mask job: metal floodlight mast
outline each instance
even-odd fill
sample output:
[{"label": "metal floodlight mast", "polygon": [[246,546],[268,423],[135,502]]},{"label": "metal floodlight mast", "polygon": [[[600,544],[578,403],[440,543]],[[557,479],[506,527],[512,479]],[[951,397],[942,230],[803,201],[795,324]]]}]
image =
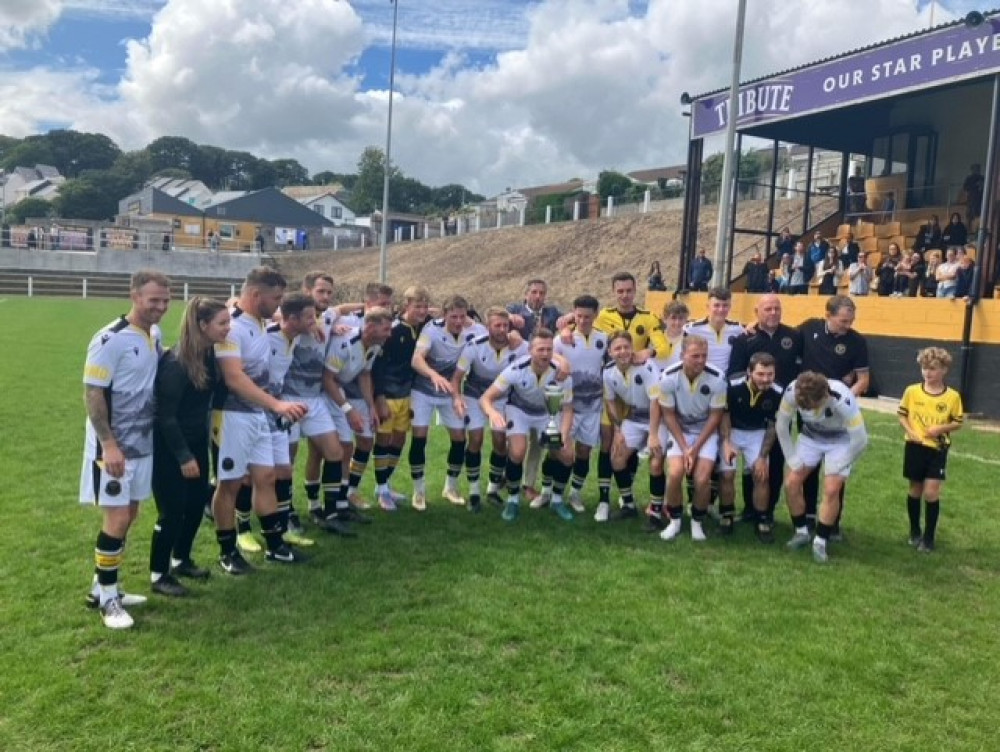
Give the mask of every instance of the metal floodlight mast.
[{"label": "metal floodlight mast", "polygon": [[727,253],[731,253],[727,235],[728,220],[733,193],[733,165],[736,160],[733,152],[735,143],[736,125],[739,109],[739,96],[740,75],[746,8],[746,0],[739,0],[736,32],[733,51],[733,65],[729,101],[726,137],[720,192],[715,255],[713,265],[712,286],[723,286],[727,283],[725,271],[729,268]]},{"label": "metal floodlight mast", "polygon": [[386,145],[384,157],[384,176],[381,227],[380,232],[380,252],[379,279],[384,285],[387,281],[387,239],[389,210],[388,206],[391,162],[392,110],[393,102],[398,6],[398,0],[390,0],[393,6],[393,14],[390,59],[389,93],[386,140]]}]

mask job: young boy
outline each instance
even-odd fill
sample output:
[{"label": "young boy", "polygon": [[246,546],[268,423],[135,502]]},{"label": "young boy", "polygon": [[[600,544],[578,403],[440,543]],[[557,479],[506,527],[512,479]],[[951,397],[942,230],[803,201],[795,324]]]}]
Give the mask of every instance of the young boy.
[{"label": "young boy", "polygon": [[[906,436],[903,475],[909,482],[907,505],[910,524],[909,544],[921,552],[929,553],[934,550],[936,529],[940,508],[939,500],[941,487],[944,481],[948,450],[951,442],[950,435],[963,425],[963,410],[961,398],[957,391],[945,385],[944,380],[953,360],[947,351],[938,347],[928,347],[918,353],[917,361],[920,366],[923,382],[906,387],[898,409],[899,420]],[[925,502],[925,526],[922,534],[920,525],[921,497]]]}]

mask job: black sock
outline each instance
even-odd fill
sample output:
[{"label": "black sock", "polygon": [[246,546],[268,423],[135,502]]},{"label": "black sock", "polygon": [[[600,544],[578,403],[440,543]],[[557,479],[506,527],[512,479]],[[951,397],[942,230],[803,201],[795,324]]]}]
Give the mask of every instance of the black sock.
[{"label": "black sock", "polygon": [[427,437],[421,437],[413,436],[411,438],[408,457],[411,473],[411,479],[418,480],[424,478],[424,467],[426,459],[426,451]]},{"label": "black sock", "polygon": [[661,473],[660,475],[650,474],[649,479],[649,484],[650,502],[648,512],[650,516],[661,519],[663,512],[663,501],[666,489],[666,475]]},{"label": "black sock", "polygon": [[907,509],[909,520],[911,536],[918,537],[921,535],[920,515],[921,513],[921,501],[920,497],[915,497],[907,495]]},{"label": "black sock", "polygon": [[743,505],[743,509],[753,509],[753,496],[754,482],[752,473],[741,473],[741,490]]},{"label": "black sock", "polygon": [[464,440],[451,440],[447,457],[447,476],[454,479],[458,478],[464,463],[465,451],[465,444]]},{"label": "black sock", "polygon": [[590,462],[589,458],[575,458],[572,467],[571,484],[573,489],[579,490],[583,488],[589,471]]},{"label": "black sock", "polygon": [[469,486],[469,494],[471,498],[478,498],[480,495],[480,475],[482,455],[480,451],[465,451],[465,462],[466,474]]},{"label": "black sock", "polygon": [[599,502],[610,503],[610,488],[613,472],[610,455],[609,451],[600,450],[598,456],[597,474],[598,480]]},{"label": "black sock", "polygon": [[553,494],[561,497],[569,480],[572,472],[571,466],[563,464],[553,458],[550,465],[551,476],[553,480]]},{"label": "black sock", "polygon": [[355,447],[350,464],[349,473],[349,484],[352,489],[357,489],[360,485],[369,460],[371,451]]},{"label": "black sock", "polygon": [[323,461],[322,466],[323,512],[324,516],[328,517],[336,512],[336,503],[339,497],[342,483],[342,465],[340,460]]},{"label": "black sock", "polygon": [[940,510],[940,502],[925,500],[925,519],[924,538],[925,542],[932,544],[934,543],[936,531]]},{"label": "black sock", "polygon": [[822,522],[823,521],[818,521],[816,527],[816,536],[824,541],[828,540],[832,532],[833,526]]},{"label": "black sock", "polygon": [[124,539],[116,538],[102,531],[97,536],[95,548],[95,572],[98,582],[102,586],[113,586],[117,584],[119,568],[122,562],[124,546]]},{"label": "black sock", "polygon": [[523,463],[513,463],[508,459],[505,468],[505,475],[508,495],[513,496],[519,494],[521,481],[523,474]]},{"label": "black sock", "polygon": [[800,515],[792,515],[791,518],[793,526],[797,529],[799,528],[808,527],[808,519],[806,514],[802,514]]},{"label": "black sock", "polygon": [[311,481],[308,480],[304,482],[305,493],[308,501],[313,502],[318,501],[320,497],[321,483],[319,480]]},{"label": "black sock", "polygon": [[251,522],[252,508],[252,487],[245,485],[241,485],[236,497],[235,506],[235,511],[237,530],[239,534],[251,532],[252,528]]},{"label": "black sock", "polygon": [[633,453],[629,455],[627,463],[627,469],[632,477],[634,478],[638,471],[639,462],[638,453]]},{"label": "black sock", "polygon": [[233,528],[228,530],[217,530],[216,535],[217,541],[220,549],[220,553],[224,556],[230,555],[236,552],[236,547],[237,533]]},{"label": "black sock", "polygon": [[275,480],[275,488],[278,510],[281,519],[282,529],[287,530],[291,510],[292,488],[292,479],[281,478]]},{"label": "black sock", "polygon": [[622,469],[613,471],[615,481],[625,506],[634,506],[634,501],[632,485],[632,476],[626,467]]},{"label": "black sock", "polygon": [[387,451],[387,457],[388,461],[387,468],[387,474],[386,483],[390,479],[398,464],[402,453],[402,447],[390,446]]},{"label": "black sock", "polygon": [[506,457],[500,454],[495,451],[491,450],[489,461],[489,482],[498,484],[502,483],[504,479],[504,470],[506,463]]},{"label": "black sock", "polygon": [[374,472],[376,483],[379,486],[387,484],[391,473],[390,466],[390,455],[389,448],[376,442],[373,453],[374,463]]},{"label": "black sock", "polygon": [[259,516],[262,534],[266,543],[267,550],[272,552],[278,550],[283,544],[283,530],[281,516],[280,512]]}]

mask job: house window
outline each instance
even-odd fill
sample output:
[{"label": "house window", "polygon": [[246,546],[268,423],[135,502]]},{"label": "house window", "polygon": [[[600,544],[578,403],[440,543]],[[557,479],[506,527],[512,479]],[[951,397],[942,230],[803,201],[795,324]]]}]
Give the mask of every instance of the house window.
[{"label": "house window", "polygon": [[235,225],[229,224],[219,224],[219,236],[224,239],[232,239],[236,236],[236,232]]},{"label": "house window", "polygon": [[331,207],[331,219],[342,219],[343,213],[342,208],[338,207]]},{"label": "house window", "polygon": [[314,211],[315,211],[322,216],[325,216],[325,207],[320,204],[314,204],[313,207]]},{"label": "house window", "polygon": [[218,206],[217,211],[218,216],[225,216],[226,214],[226,207],[219,207]]}]

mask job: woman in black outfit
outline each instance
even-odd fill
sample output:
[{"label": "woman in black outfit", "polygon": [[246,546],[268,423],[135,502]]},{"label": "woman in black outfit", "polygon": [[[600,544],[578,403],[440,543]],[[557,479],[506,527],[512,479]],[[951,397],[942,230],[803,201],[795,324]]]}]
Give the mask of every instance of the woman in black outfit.
[{"label": "woman in black outfit", "polygon": [[967,229],[959,213],[956,212],[951,215],[949,223],[945,227],[942,234],[942,244],[946,247],[964,247],[967,241]]},{"label": "woman in black outfit", "polygon": [[224,303],[213,299],[193,297],[186,308],[177,345],[164,353],[160,360],[156,380],[156,417],[154,432],[153,492],[159,516],[152,536],[150,566],[153,592],[171,596],[184,596],[187,591],[176,577],[204,579],[210,575],[207,570],[197,567],[191,557],[191,550],[211,488],[209,484],[209,426],[210,404],[216,373],[213,345],[224,341],[230,329],[230,314]]}]

